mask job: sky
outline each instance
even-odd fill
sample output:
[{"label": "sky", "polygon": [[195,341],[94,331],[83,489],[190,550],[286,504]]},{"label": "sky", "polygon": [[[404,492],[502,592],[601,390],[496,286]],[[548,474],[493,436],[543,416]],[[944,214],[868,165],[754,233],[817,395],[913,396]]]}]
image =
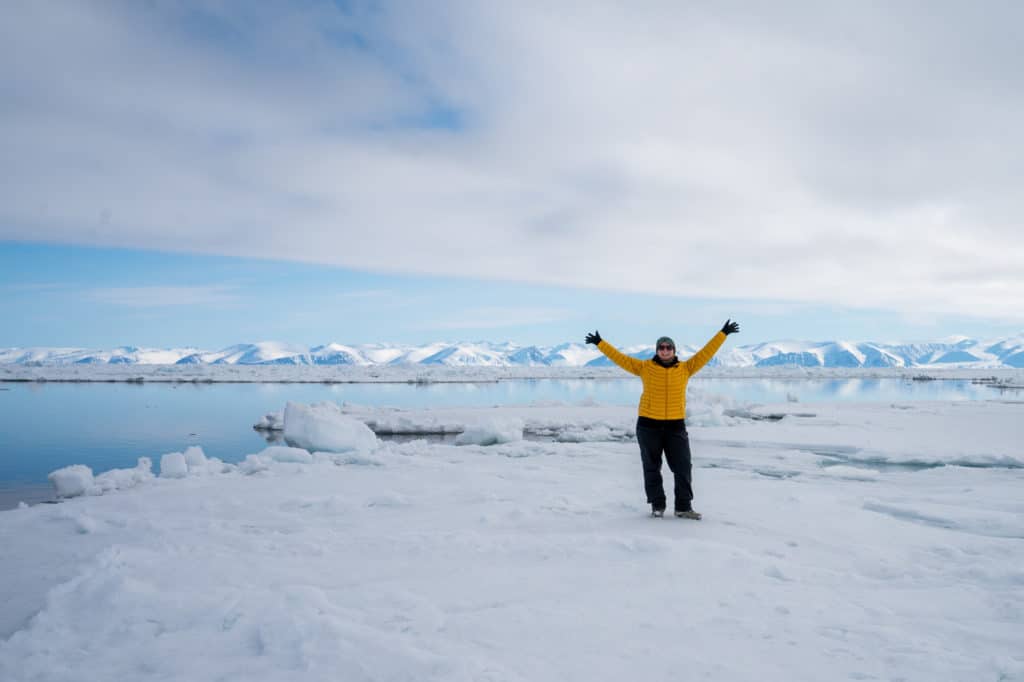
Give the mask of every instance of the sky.
[{"label": "sky", "polygon": [[621,343],[643,343],[668,333],[682,343],[701,343],[728,318],[739,319],[743,343],[782,339],[898,341],[1019,334],[1024,327],[1024,194],[1018,189],[1024,172],[1024,64],[1016,28],[1024,21],[1024,6],[1014,2],[717,3],[241,2],[15,2],[5,4],[0,29],[0,314],[0,346],[220,346],[268,339],[307,344],[486,340],[548,345],[578,339],[592,328]]}]

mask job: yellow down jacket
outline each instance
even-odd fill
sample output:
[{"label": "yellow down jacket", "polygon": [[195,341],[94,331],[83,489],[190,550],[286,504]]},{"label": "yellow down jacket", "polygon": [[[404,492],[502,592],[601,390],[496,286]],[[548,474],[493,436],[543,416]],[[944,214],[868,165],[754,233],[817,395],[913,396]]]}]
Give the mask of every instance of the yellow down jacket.
[{"label": "yellow down jacket", "polygon": [[660,420],[670,420],[685,419],[686,390],[689,378],[698,371],[715,355],[726,339],[726,334],[720,331],[699,351],[688,360],[665,368],[653,359],[641,360],[624,354],[603,339],[598,346],[599,350],[616,364],[625,370],[640,377],[643,384],[643,390],[639,404],[639,416]]}]

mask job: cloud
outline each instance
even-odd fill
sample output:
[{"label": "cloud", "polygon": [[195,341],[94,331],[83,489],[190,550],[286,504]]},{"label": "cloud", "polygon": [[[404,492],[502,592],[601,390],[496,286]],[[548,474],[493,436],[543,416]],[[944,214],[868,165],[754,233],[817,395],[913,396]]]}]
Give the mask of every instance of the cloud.
[{"label": "cloud", "polygon": [[5,90],[0,139],[6,181],[0,189],[0,237],[290,259],[380,271],[450,275],[632,291],[1024,319],[1024,197],[1020,192],[1024,74],[1015,28],[1024,20],[1024,5],[995,1],[983,10],[953,3],[710,5],[679,3],[550,5],[459,2],[343,10],[331,3],[223,3],[206,7],[125,3],[18,4],[0,29],[0,80]]},{"label": "cloud", "polygon": [[460,310],[454,316],[447,319],[432,319],[426,328],[442,330],[477,329],[495,329],[536,325],[564,321],[570,317],[569,311],[557,309],[504,306],[489,306]]},{"label": "cloud", "polygon": [[233,303],[240,299],[235,287],[218,285],[209,286],[153,286],[97,288],[85,291],[84,295],[89,299],[108,304],[121,306],[143,308],[156,307],[218,305]]}]

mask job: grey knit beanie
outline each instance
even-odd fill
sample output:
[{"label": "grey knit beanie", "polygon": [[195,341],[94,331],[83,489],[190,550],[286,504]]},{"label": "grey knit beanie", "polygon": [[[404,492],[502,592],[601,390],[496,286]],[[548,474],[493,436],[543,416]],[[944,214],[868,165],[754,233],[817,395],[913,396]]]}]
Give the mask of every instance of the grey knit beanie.
[{"label": "grey knit beanie", "polygon": [[658,346],[665,344],[671,345],[674,350],[676,346],[674,342],[671,338],[666,336],[661,336],[657,341],[655,347],[656,351]]}]

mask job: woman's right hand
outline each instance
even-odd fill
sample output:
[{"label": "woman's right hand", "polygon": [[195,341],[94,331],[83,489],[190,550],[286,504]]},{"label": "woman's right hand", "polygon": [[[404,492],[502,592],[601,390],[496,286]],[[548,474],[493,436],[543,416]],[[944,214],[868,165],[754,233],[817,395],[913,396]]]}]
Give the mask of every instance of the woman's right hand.
[{"label": "woman's right hand", "polygon": [[593,333],[587,334],[585,340],[587,344],[598,345],[602,340],[599,331],[595,330]]}]

